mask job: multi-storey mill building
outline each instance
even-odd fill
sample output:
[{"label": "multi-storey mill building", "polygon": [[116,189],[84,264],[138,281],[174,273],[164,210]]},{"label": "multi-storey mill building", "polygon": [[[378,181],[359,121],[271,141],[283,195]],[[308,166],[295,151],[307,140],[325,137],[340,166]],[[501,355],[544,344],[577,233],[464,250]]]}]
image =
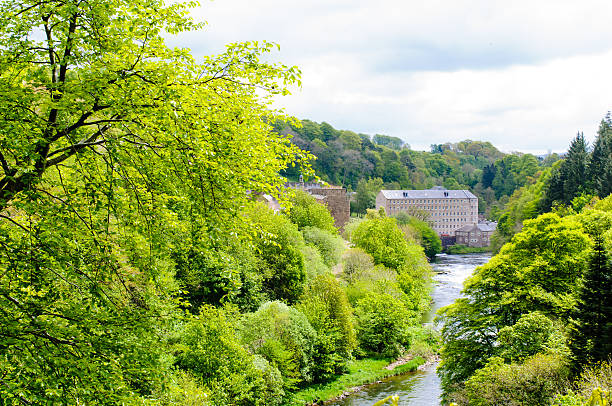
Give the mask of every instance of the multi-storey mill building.
[{"label": "multi-storey mill building", "polygon": [[435,231],[440,235],[455,236],[455,231],[467,225],[478,225],[478,198],[468,190],[447,190],[441,187],[435,187],[428,190],[381,190],[376,199],[376,208],[384,207],[387,214],[392,215],[402,212],[410,214],[427,213],[427,220]]}]

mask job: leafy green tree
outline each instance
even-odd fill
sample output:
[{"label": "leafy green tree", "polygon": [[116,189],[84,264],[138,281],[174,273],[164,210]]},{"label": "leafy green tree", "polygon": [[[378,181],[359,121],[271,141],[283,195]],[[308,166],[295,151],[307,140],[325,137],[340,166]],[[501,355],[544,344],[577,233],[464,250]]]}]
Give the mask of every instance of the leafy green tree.
[{"label": "leafy green tree", "polygon": [[306,281],[306,272],[304,266],[304,256],[301,250],[305,244],[303,238],[296,225],[290,222],[285,216],[275,213],[262,203],[256,203],[245,209],[245,217],[250,220],[256,231],[253,242],[257,251],[257,256],[260,262],[259,266],[263,279],[263,289],[270,299],[285,301],[290,304],[298,300],[303,291]]},{"label": "leafy green tree", "polygon": [[259,361],[241,345],[235,333],[235,326],[232,320],[236,316],[210,306],[202,306],[198,316],[194,316],[181,328],[176,349],[176,363],[178,367],[191,373],[201,379],[206,389],[210,391],[211,404],[218,405],[230,404],[241,405],[281,404],[284,393],[282,382],[278,369],[269,363]]},{"label": "leafy green tree", "polygon": [[415,320],[406,307],[403,301],[387,293],[378,293],[368,292],[357,304],[356,308],[357,328],[357,335],[361,348],[367,351],[388,356],[397,356],[409,343],[408,327],[415,324]]},{"label": "leafy green tree", "polygon": [[334,276],[328,274],[319,276],[311,281],[305,291],[299,303],[296,307],[305,314],[311,324],[317,332],[317,338],[314,350],[314,367],[313,374],[315,380],[322,381],[329,379],[342,372],[346,362],[351,358],[357,344],[353,316],[353,310],[348,300],[346,293]]},{"label": "leafy green tree", "polygon": [[442,252],[442,244],[439,236],[426,222],[419,219],[406,213],[399,213],[395,216],[400,226],[404,225],[410,228],[403,233],[407,236],[414,236],[415,240],[423,247],[425,254],[428,258],[433,259],[437,253]]},{"label": "leafy green tree", "polygon": [[498,255],[476,270],[471,278],[466,281],[463,293],[467,296],[440,310],[440,316],[445,323],[442,332],[444,343],[442,354],[443,360],[439,369],[444,390],[449,392],[454,385],[465,381],[491,357],[500,354],[499,333],[504,327],[515,325],[524,314],[538,311],[551,319],[563,319],[569,316],[576,301],[577,281],[585,270],[592,242],[576,218],[560,218],[557,214],[547,213],[534,220],[526,221],[522,231],[514,236],[511,241],[503,247]]},{"label": "leafy green tree", "polygon": [[290,200],[292,205],[287,215],[290,220],[301,230],[305,227],[315,227],[329,232],[333,234],[337,234],[337,230],[334,225],[334,220],[326,206],[318,202],[314,197],[303,191],[299,190],[295,190],[294,195]]},{"label": "leafy green tree", "polygon": [[411,253],[412,249],[404,238],[402,233],[396,225],[396,219],[384,217],[383,218],[367,219],[359,224],[352,234],[352,241],[357,247],[362,249],[374,258],[375,263],[384,265],[391,268],[396,269],[406,262]]}]

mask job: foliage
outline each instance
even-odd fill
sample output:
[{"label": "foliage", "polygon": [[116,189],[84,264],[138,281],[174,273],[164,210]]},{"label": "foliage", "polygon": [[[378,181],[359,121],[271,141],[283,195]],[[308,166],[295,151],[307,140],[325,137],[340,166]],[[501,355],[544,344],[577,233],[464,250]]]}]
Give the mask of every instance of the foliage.
[{"label": "foliage", "polygon": [[[177,323],[182,303],[174,273],[194,271],[181,282],[189,299],[193,287],[198,304],[238,298],[248,284],[258,285],[250,262],[238,258],[250,252],[241,236],[228,237],[245,227],[238,213],[247,203],[249,191],[276,194],[285,181],[278,173],[297,160],[307,173],[306,155],[268,125],[279,116],[267,108],[273,94],[287,94],[286,86],[298,81],[297,69],[261,62],[259,57],[275,48],[269,43],[233,44],[220,56],[208,57],[199,65],[186,50],[166,48],[162,35],[198,28],[187,15],[190,4],[165,5],[160,1],[97,0],[85,2],[51,0],[43,2],[25,1],[0,1],[0,315],[0,399],[23,404],[128,404],[146,400],[158,393],[168,372],[169,347],[166,335]],[[299,284],[301,268],[296,253],[292,276]],[[205,286],[200,294],[195,291],[198,277]],[[292,295],[272,290],[269,282],[265,288],[282,297]],[[250,298],[245,308],[260,299]]]},{"label": "foliage", "polygon": [[402,233],[397,226],[395,219],[383,217],[385,218],[369,219],[361,222],[353,232],[352,237],[352,242],[357,246],[372,256],[377,264],[382,264],[391,268],[397,269],[408,260],[410,255],[419,254],[420,247],[415,244],[409,245],[404,238]]},{"label": "foliage", "polygon": [[312,196],[301,190],[294,190],[294,195],[290,200],[292,205],[287,215],[291,222],[297,225],[301,231],[306,227],[315,227],[333,234],[337,234],[337,230],[334,225],[334,220],[326,206],[320,203]]},{"label": "foliage", "polygon": [[251,353],[263,356],[267,361],[278,369],[283,377],[285,389],[294,389],[297,384],[303,381],[310,382],[313,378],[313,361],[314,345],[317,335],[307,318],[302,312],[283,303],[277,301],[264,303],[256,312],[244,315],[238,327],[240,337],[242,342]]},{"label": "foliage", "polygon": [[573,382],[566,394],[559,394],[555,400],[554,405],[557,406],[609,406],[612,401],[612,366],[610,360],[599,362],[585,367],[577,380]]},{"label": "foliage", "polygon": [[377,195],[383,187],[383,182],[381,178],[373,178],[371,179],[360,179],[356,188],[355,198],[351,202],[351,212],[354,213],[365,214],[367,209],[375,207],[376,199]]},{"label": "foliage", "polygon": [[439,369],[444,389],[448,391],[453,385],[464,381],[478,369],[483,367],[489,358],[499,353],[498,334],[503,327],[515,325],[524,314],[537,311],[550,318],[568,318],[575,302],[576,283],[585,269],[590,250],[590,240],[574,217],[561,218],[557,215],[548,213],[533,220],[526,221],[522,231],[514,236],[510,243],[506,244],[499,253],[486,264],[478,268],[470,279],[466,281],[463,293],[469,297],[459,299],[455,303],[440,310],[440,316],[445,322],[442,332],[444,344],[441,352],[443,360]]},{"label": "foliage", "polygon": [[241,346],[234,332],[234,326],[227,314],[222,310],[207,305],[200,307],[200,314],[191,318],[182,329],[176,349],[176,365],[200,378],[202,382],[209,391],[211,404],[218,405],[230,404],[241,405],[257,405],[270,404],[267,399],[279,405],[284,394],[278,370],[272,365],[259,362]]},{"label": "foliage", "polygon": [[387,293],[378,293],[368,292],[362,299],[358,301],[355,309],[357,321],[357,335],[362,349],[379,354],[391,356],[395,356],[401,353],[409,343],[408,327],[415,323],[413,315],[406,307],[403,301]]},{"label": "foliage", "polygon": [[311,280],[315,278],[320,275],[325,274],[330,272],[330,268],[324,263],[321,254],[318,249],[312,246],[306,245],[302,247],[301,251],[304,257],[304,267],[307,276],[307,280]]},{"label": "foliage", "polygon": [[[442,245],[439,235],[424,221],[418,219],[405,213],[399,213],[395,216],[401,229],[408,238],[412,236],[423,247],[425,255],[432,260],[438,253],[442,252]],[[404,230],[402,226],[407,226],[409,230]]]},{"label": "foliage", "polygon": [[351,305],[349,303],[345,292],[336,279],[330,275],[321,275],[310,282],[297,308],[304,313],[318,334],[313,357],[314,362],[313,376],[316,381],[324,381],[341,372],[347,360],[351,358],[357,344]]},{"label": "foliage", "polygon": [[343,272],[342,274],[343,278],[350,282],[354,278],[365,272],[371,271],[374,267],[374,262],[372,256],[358,248],[352,248],[344,252],[342,260],[343,268]]},{"label": "foliage", "polygon": [[507,361],[514,362],[520,361],[539,352],[543,352],[545,346],[554,330],[553,323],[549,318],[538,312],[531,312],[523,315],[514,325],[501,328],[498,333],[499,349],[499,353],[502,358]]},{"label": "foliage", "polygon": [[492,358],[485,367],[478,371],[466,381],[465,390],[457,394],[456,402],[460,405],[474,405],[478,406],[493,405],[544,405],[549,404],[556,393],[563,385],[569,374],[569,369],[563,359],[558,356],[537,354],[523,363],[513,364],[504,364],[500,358]]},{"label": "foliage", "polygon": [[262,203],[254,203],[245,209],[244,215],[256,228],[257,232],[253,239],[254,244],[257,251],[257,256],[260,260],[260,271],[263,276],[263,289],[271,299],[284,300],[291,304],[299,298],[303,291],[306,280],[306,272],[304,268],[304,257],[301,250],[305,243],[301,234],[295,225],[282,215],[276,214]]},{"label": "foliage", "polygon": [[340,237],[327,231],[314,227],[308,226],[302,229],[302,234],[306,243],[315,247],[320,253],[325,264],[330,267],[335,265],[340,261],[342,254],[345,249],[344,240]]}]

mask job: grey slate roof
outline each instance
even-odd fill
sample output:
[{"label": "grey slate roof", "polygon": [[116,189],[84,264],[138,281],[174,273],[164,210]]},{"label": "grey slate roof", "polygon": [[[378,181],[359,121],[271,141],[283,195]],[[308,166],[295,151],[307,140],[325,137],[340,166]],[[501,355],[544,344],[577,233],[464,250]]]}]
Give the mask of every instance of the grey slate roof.
[{"label": "grey slate roof", "polygon": [[454,231],[459,232],[468,232],[477,231],[488,232],[495,231],[497,224],[498,223],[477,223],[479,224],[466,225]]},{"label": "grey slate roof", "polygon": [[435,188],[426,190],[381,190],[381,191],[386,199],[446,199],[459,199],[463,198],[476,199],[477,197],[468,190],[447,190],[436,186]]}]

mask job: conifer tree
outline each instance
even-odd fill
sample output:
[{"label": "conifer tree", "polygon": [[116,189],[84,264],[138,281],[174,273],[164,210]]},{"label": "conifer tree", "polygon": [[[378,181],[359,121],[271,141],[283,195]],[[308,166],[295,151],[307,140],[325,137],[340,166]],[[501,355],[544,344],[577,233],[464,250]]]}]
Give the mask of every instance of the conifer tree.
[{"label": "conifer tree", "polygon": [[599,197],[605,197],[612,193],[612,119],[609,112],[605,118],[601,121],[588,169],[588,177],[592,188]]},{"label": "conifer tree", "polygon": [[578,303],[573,320],[570,336],[570,347],[573,354],[576,367],[595,361],[605,360],[612,355],[612,265],[605,250],[602,238],[596,236],[593,253],[583,283],[579,296]]}]

